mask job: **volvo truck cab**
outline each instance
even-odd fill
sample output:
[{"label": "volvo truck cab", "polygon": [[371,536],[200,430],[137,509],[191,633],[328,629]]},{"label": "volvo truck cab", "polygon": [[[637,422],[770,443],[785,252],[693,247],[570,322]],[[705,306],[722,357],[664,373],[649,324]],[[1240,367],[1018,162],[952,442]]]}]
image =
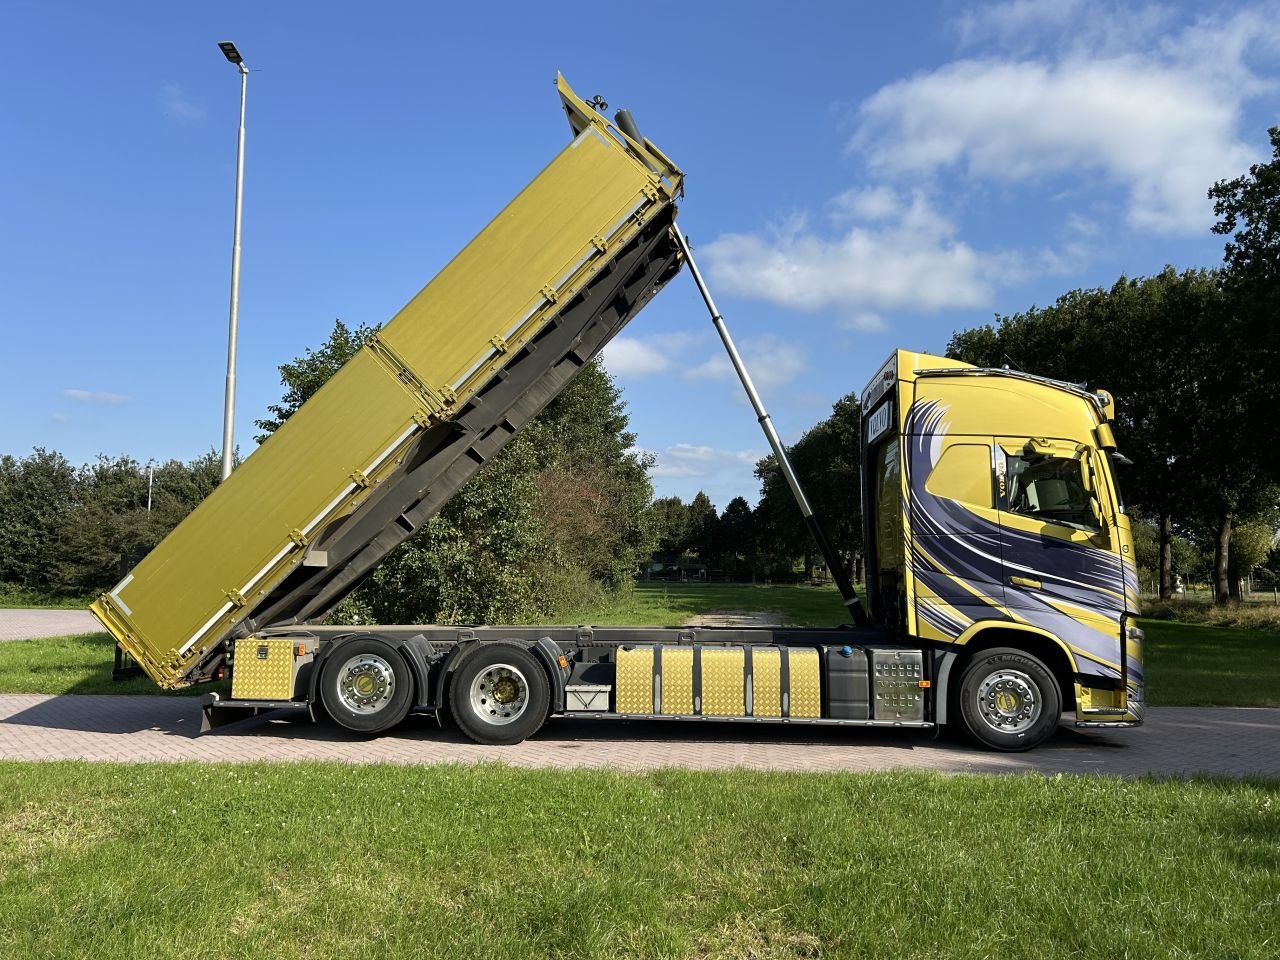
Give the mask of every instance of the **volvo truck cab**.
[{"label": "volvo truck cab", "polygon": [[973,735],[996,746],[1049,735],[1061,709],[1073,710],[1078,726],[1136,724],[1143,718],[1143,684],[1133,539],[1114,475],[1113,399],[1105,392],[1009,370],[977,368],[952,359],[898,349],[882,366],[862,394],[864,507],[868,602],[872,621],[941,653],[949,702],[938,703],[940,721],[953,709]]}]

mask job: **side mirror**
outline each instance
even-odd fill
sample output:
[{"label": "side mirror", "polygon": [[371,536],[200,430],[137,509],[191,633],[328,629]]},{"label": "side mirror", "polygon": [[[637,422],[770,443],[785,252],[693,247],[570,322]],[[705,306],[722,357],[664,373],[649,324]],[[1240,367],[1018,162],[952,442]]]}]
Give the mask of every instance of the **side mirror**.
[{"label": "side mirror", "polygon": [[1090,510],[1101,532],[1109,535],[1110,522],[1107,513],[1100,500],[1099,487],[1094,469],[1093,452],[1087,449],[1080,449],[1081,471],[1081,480],[1088,499]]}]

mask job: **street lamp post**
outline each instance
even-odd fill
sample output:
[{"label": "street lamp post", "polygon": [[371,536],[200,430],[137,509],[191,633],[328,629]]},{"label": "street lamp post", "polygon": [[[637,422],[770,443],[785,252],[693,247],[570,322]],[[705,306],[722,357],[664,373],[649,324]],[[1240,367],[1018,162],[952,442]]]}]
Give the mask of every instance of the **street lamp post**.
[{"label": "street lamp post", "polygon": [[235,399],[235,376],[238,318],[242,202],[245,140],[245,109],[248,71],[236,46],[231,41],[222,41],[219,46],[227,60],[237,66],[241,81],[241,92],[237,152],[235,200],[227,361],[222,450],[222,479],[226,479],[231,472],[234,445],[233,426]]}]

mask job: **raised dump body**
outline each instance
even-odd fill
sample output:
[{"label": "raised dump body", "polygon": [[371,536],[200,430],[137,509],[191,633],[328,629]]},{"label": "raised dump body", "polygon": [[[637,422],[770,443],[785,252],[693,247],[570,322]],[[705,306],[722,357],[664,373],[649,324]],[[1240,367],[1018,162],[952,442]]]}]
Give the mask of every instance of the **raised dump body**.
[{"label": "raised dump body", "polygon": [[179,686],[216,676],[224,662],[226,642],[268,627],[319,621],[398,544],[440,509],[470,476],[548,403],[681,266],[670,229],[683,175],[650,141],[633,139],[582,100],[558,77],[556,83],[574,135],[571,143],[358,353],[113,589],[90,608],[119,643],[162,688]]}]

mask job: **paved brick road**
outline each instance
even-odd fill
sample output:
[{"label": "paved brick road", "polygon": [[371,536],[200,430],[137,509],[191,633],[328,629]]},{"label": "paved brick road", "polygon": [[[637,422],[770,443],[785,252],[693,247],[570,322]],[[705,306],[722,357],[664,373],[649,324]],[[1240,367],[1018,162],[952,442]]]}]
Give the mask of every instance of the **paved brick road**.
[{"label": "paved brick road", "polygon": [[0,609],[0,641],[101,632],[103,627],[87,610],[33,609]]},{"label": "paved brick road", "polygon": [[302,713],[277,713],[199,735],[200,712],[196,699],[123,696],[50,696],[0,694],[0,759],[73,759],[139,761],[333,760],[351,762],[415,763],[501,761],[524,767],[604,767],[639,771],[669,766],[699,769],[749,768],[806,771],[912,769],[985,772],[1093,772],[1120,775],[1201,773],[1280,776],[1280,709],[1153,708],[1145,728],[1081,732],[1065,726],[1050,743],[1028,754],[994,754],[905,732],[687,722],[555,720],[534,739],[514,747],[480,747],[422,717],[412,718],[393,735],[364,741],[329,724],[312,725]]}]

